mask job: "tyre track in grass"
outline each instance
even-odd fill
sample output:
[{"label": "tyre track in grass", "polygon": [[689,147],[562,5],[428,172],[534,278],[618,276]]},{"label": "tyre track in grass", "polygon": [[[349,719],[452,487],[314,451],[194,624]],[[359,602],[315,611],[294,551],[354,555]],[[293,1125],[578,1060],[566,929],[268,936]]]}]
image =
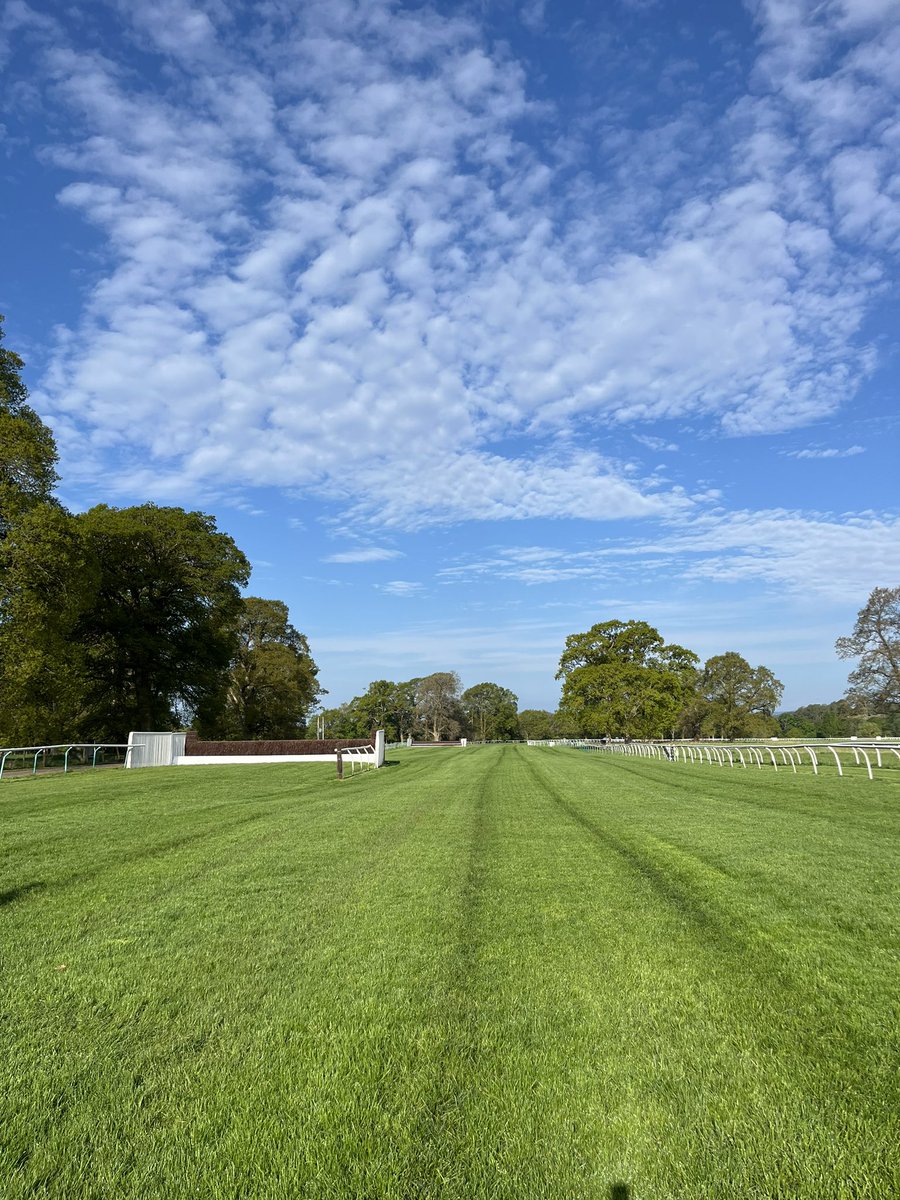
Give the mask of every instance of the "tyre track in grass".
[{"label": "tyre track in grass", "polygon": [[[798,809],[786,809],[783,804],[766,800],[755,791],[757,781],[783,781],[790,800],[813,801],[818,777],[810,773],[795,777],[790,769],[782,766],[777,773],[772,771],[770,776],[754,768],[747,769],[722,767],[718,770],[731,772],[730,786],[732,798],[758,810],[792,818],[802,815],[806,819],[840,829],[847,827],[844,820],[803,803]],[[581,754],[601,772],[612,767],[638,782],[651,778],[664,784],[671,792],[688,792],[692,799],[704,799],[713,803],[721,803],[721,796],[707,790],[701,773],[708,773],[703,766],[670,763],[667,767],[647,759],[634,759],[616,755],[597,755]],[[861,790],[856,794],[862,799],[877,798],[883,798],[886,787],[896,791],[900,776],[898,772],[898,778],[881,776],[872,781],[856,777],[842,780],[842,786],[849,785],[848,794],[859,785]],[[883,827],[877,818],[880,814],[861,809],[857,815],[859,828],[879,830]],[[804,794],[799,794],[798,785],[804,786]],[[713,773],[717,764],[707,765]],[[823,776],[829,782],[834,782],[829,776]],[[692,767],[696,774],[688,774]]]},{"label": "tyre track in grass", "polygon": [[556,807],[581,828],[599,845],[611,851],[626,864],[630,871],[691,926],[707,941],[713,940],[724,947],[738,951],[746,942],[722,919],[723,915],[719,909],[703,900],[691,886],[673,872],[664,870],[636,846],[617,836],[601,824],[585,815],[578,807],[569,801],[556,781],[534,760],[525,757],[524,765],[530,776],[541,788]]},{"label": "tyre track in grass", "polygon": [[[304,875],[302,914],[287,904],[271,929],[271,910],[259,930],[268,936],[254,950],[253,977],[240,978],[241,1000],[262,1024],[272,1019],[270,989],[276,987],[288,961],[300,966],[308,950],[331,942],[337,913],[369,894],[371,881],[383,875],[395,876],[407,842],[429,819],[434,810],[435,794],[447,794],[447,781],[456,775],[452,763],[410,764],[410,773],[393,772],[366,781],[375,787],[361,787],[349,793],[335,783],[336,794],[328,800],[328,814],[343,806],[351,818],[361,818],[326,861],[317,861],[313,873]],[[214,975],[210,975],[208,1003],[192,1010],[190,1028],[184,1027],[176,1009],[170,1013],[171,1031],[166,1043],[174,1059],[195,1062],[198,1068],[212,1060],[220,1070],[216,1057],[227,1050],[228,1022],[223,1023]],[[58,1043],[59,1058],[67,1043],[59,1031],[65,1023],[57,1010],[47,1030],[51,1044]],[[465,991],[466,952],[461,945],[455,959],[455,991]],[[477,870],[468,870],[463,889],[463,909],[471,908],[472,894],[478,890]],[[146,1064],[139,1055],[131,1065],[143,1075],[149,1073],[160,1053],[158,1046],[149,1052]],[[366,810],[380,807],[389,811],[380,812],[378,821],[365,820]],[[389,1054],[385,1056],[385,1072],[388,1082],[391,1076]],[[286,833],[283,823],[266,839]],[[58,1123],[64,1114],[57,1112],[53,1120]],[[201,978],[201,993],[208,984]],[[84,1003],[73,995],[72,1003]],[[168,1003],[163,992],[163,1007]]]},{"label": "tyre track in grass", "polygon": [[[192,821],[209,817],[211,821],[199,830],[171,835],[129,850],[116,851],[115,857],[52,879],[22,879],[10,877],[4,881],[4,893],[10,896],[10,907],[19,907],[30,902],[47,903],[55,893],[94,882],[125,867],[150,864],[203,842],[224,844],[222,853],[227,853],[230,837],[262,823],[289,819],[295,809],[287,809],[285,795],[291,784],[286,782],[281,790],[238,802],[268,806],[265,811],[227,817],[222,809],[234,811],[235,802],[220,802],[189,808],[188,815]],[[361,790],[348,798],[336,780],[331,782],[335,790],[326,797],[315,795],[300,797],[304,814],[324,819],[341,808],[365,807],[369,799]],[[386,815],[384,820],[369,829],[367,851],[374,845],[390,844],[413,819],[411,809],[405,808],[397,814]],[[406,779],[421,775],[424,764],[408,764],[414,769]],[[19,854],[29,848],[29,842],[17,848]],[[61,839],[67,843],[74,834],[67,832]],[[279,830],[274,829],[268,839],[278,836]],[[445,774],[451,764],[441,763]],[[92,809],[96,811],[96,801],[88,801]],[[132,831],[124,830],[123,839]],[[167,811],[165,817],[173,815]]]},{"label": "tyre track in grass", "polygon": [[[688,883],[647,862],[639,849],[604,828],[568,800],[543,763],[532,761],[527,766],[553,803],[602,847],[615,851],[637,878],[686,920],[686,931],[702,952],[714,951],[709,961],[710,981],[736,1014],[749,1011],[753,1020],[748,1029],[762,1061],[770,1061],[776,1081],[785,1060],[801,1067],[806,1083],[802,1102],[810,1114],[814,1112],[819,1130],[829,1130],[828,1138],[838,1138],[847,1112],[868,1113],[877,1077],[896,1101],[898,1079],[892,1069],[891,1056],[878,1025],[860,1013],[849,1012],[831,1002],[807,964],[795,962],[787,943],[780,945],[759,925],[750,925],[739,901],[728,907],[698,898]],[[844,1077],[840,1096],[823,1083],[824,1065],[840,1048],[844,1059],[855,1066],[854,1075]],[[627,772],[635,784],[648,779],[635,769]],[[872,1148],[888,1162],[886,1147]]]},{"label": "tyre track in grass", "polygon": [[[394,1190],[383,1191],[385,1179],[416,1178],[422,1151],[408,1152],[411,1140],[417,1147],[449,1119],[453,1089],[444,1087],[447,1050],[457,1031],[445,1028],[451,1019],[447,1009],[469,988],[466,980],[474,964],[477,943],[455,935],[469,927],[479,883],[471,851],[479,836],[458,819],[469,780],[458,781],[458,764],[417,762],[409,776],[385,774],[380,784],[396,793],[390,800],[403,808],[406,836],[370,845],[365,863],[343,867],[333,886],[320,887],[304,904],[302,927],[287,913],[271,945],[276,958],[285,944],[304,976],[312,969],[319,990],[329,988],[333,1006],[330,1011],[313,998],[310,1006],[301,1001],[295,1011],[296,1024],[312,1039],[308,1051],[329,1079],[325,1087],[301,1103],[304,1154],[331,1160],[328,1182],[306,1180],[295,1195],[397,1196]],[[340,1106],[348,1132],[336,1136],[332,1130],[317,1129],[309,1109],[332,1110]],[[398,944],[390,906],[407,895],[413,907],[397,919],[408,928],[408,944]],[[379,1150],[353,1153],[358,1128],[368,1129]],[[451,983],[442,987],[443,1000],[435,1013],[435,984],[446,976],[449,958]],[[425,890],[408,877],[427,865]],[[267,1022],[270,1006],[262,996],[256,1019]],[[326,1050],[315,1050],[315,1030],[327,1037]],[[404,974],[414,962],[420,972],[412,982]],[[429,956],[441,963],[431,982]],[[446,847],[458,844],[462,854],[448,857]],[[404,994],[393,1001],[387,999],[400,983]],[[334,1065],[351,1052],[352,1056],[336,1074]],[[389,930],[392,936],[381,951],[378,945]],[[416,1098],[425,1093],[424,1114]],[[424,919],[428,935],[416,927]],[[435,1135],[439,1155],[442,1133]],[[429,1046],[428,1030],[437,1028]],[[420,1194],[407,1188],[403,1196]]]},{"label": "tyre track in grass", "polygon": [[433,1082],[423,1101],[421,1117],[411,1139],[411,1152],[401,1177],[404,1200],[413,1200],[442,1194],[442,1186],[459,1173],[461,1165],[455,1155],[448,1163],[448,1153],[452,1148],[455,1128],[461,1120],[478,1048],[479,1016],[473,994],[481,942],[480,923],[493,824],[489,809],[492,791],[493,767],[485,755],[483,774],[474,782],[471,827],[466,861],[458,898],[457,935],[450,957],[443,997],[436,1018],[446,1028],[433,1067]]}]

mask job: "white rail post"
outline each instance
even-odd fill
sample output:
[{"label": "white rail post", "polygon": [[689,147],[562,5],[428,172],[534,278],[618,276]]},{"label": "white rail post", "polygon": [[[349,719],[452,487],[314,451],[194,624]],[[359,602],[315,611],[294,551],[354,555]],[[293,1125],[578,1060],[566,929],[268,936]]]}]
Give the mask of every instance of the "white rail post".
[{"label": "white rail post", "polygon": [[839,776],[843,776],[842,766],[839,755],[833,746],[829,745],[826,747],[832,754],[836,763]]}]

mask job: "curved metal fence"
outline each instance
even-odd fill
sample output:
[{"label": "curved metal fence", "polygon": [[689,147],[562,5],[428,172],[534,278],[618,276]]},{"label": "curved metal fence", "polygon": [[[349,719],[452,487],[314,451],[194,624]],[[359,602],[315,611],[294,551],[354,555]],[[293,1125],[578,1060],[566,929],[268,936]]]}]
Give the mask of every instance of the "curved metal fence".
[{"label": "curved metal fence", "polygon": [[830,741],[778,743],[772,742],[661,742],[581,740],[567,743],[582,751],[651,758],[677,763],[762,769],[771,766],[777,773],[779,766],[797,773],[798,767],[809,765],[817,776],[821,765],[835,766],[839,776],[843,776],[845,768],[860,767],[866,769],[869,780],[873,778],[873,770],[891,766],[900,766],[900,749],[897,745],[876,741]]},{"label": "curved metal fence", "polygon": [[[129,756],[139,745],[105,743],[61,743],[20,747],[0,748],[0,781],[5,773],[28,771],[35,776],[39,770],[61,770],[66,774],[77,765],[82,767],[89,766],[93,768],[112,765],[104,753],[108,751],[122,751],[121,765],[126,765]],[[21,766],[15,767],[17,758],[21,758]],[[14,766],[8,766],[11,759]]]}]

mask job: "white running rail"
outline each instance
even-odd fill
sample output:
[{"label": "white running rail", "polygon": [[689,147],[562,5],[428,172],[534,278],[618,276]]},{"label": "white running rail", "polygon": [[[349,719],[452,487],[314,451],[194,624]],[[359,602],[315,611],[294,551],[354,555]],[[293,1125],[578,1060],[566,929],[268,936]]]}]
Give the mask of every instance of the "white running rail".
[{"label": "white running rail", "polygon": [[[758,743],[754,744],[626,741],[599,742],[594,739],[568,743],[580,750],[663,760],[673,763],[718,765],[747,769],[754,767],[761,770],[769,764],[777,772],[779,768],[778,754],[782,767],[791,769],[794,775],[803,764],[811,766],[814,774],[819,775],[821,754],[825,763],[834,762],[839,776],[844,777],[844,767],[864,766],[869,780],[873,779],[873,757],[877,768],[885,768],[893,756],[900,762],[900,748],[881,742],[854,742],[850,741],[782,744]],[[831,759],[823,758],[826,752],[831,754]]]}]

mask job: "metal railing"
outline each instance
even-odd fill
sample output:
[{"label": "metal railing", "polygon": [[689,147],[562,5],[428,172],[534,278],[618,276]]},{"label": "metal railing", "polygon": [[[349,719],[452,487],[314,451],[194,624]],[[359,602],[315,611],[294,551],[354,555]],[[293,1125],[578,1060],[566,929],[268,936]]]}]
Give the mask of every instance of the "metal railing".
[{"label": "metal railing", "polygon": [[0,779],[2,779],[8,759],[15,755],[23,755],[23,766],[28,755],[33,755],[32,761],[31,774],[36,776],[38,769],[38,758],[54,752],[63,751],[63,773],[68,773],[70,766],[70,753],[81,750],[91,752],[91,767],[96,768],[98,755],[103,750],[124,750],[123,765],[127,763],[129,754],[135,749],[142,748],[143,744],[139,743],[130,746],[126,743],[121,744],[111,743],[60,743],[8,748],[0,748]]},{"label": "metal railing", "polygon": [[[820,765],[832,761],[824,758],[820,764],[819,755],[829,751],[840,777],[844,774],[843,766],[865,766],[869,780],[873,779],[873,758],[878,769],[890,764],[891,754],[900,762],[900,748],[876,741],[793,742],[789,743],[749,742],[669,742],[613,741],[602,743],[584,740],[575,744],[578,749],[590,752],[609,753],[678,762],[746,768],[750,766],[760,769],[770,764],[777,773],[780,759],[782,768],[790,768],[796,775],[798,767],[805,765],[811,766],[814,774],[818,776]],[[852,753],[853,763],[848,762]]]}]

